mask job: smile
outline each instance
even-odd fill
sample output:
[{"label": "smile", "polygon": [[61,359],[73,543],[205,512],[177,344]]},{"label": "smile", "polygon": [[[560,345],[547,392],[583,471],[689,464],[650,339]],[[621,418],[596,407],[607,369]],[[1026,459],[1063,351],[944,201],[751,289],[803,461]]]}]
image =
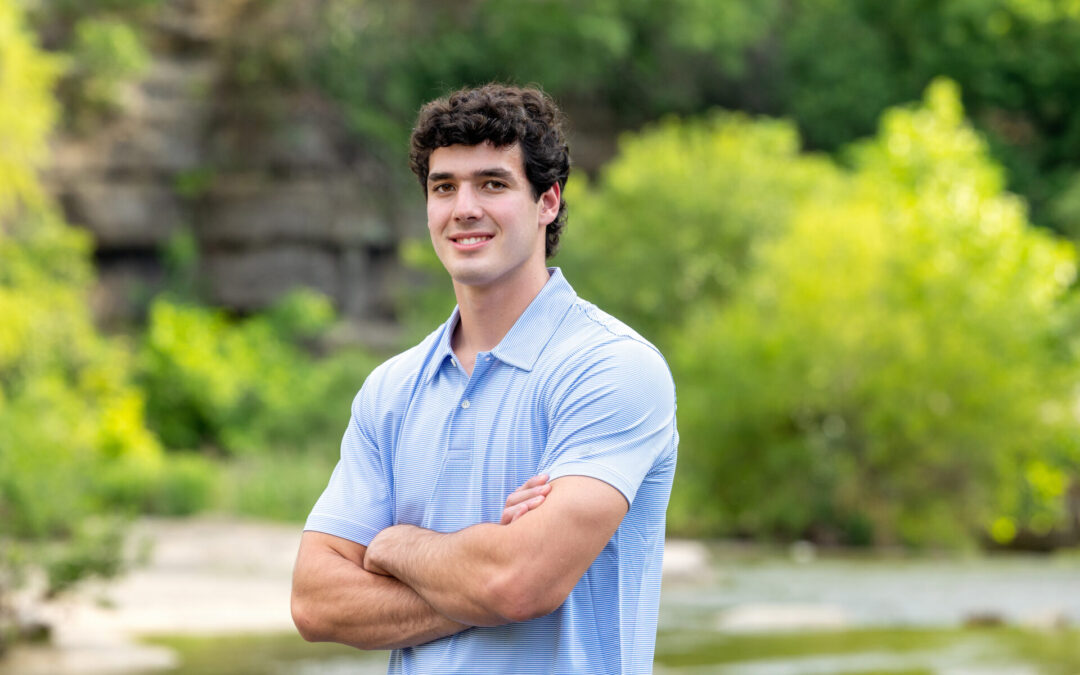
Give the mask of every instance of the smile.
[{"label": "smile", "polygon": [[456,242],[460,245],[472,245],[487,241],[493,238],[489,235],[484,235],[482,236],[473,236],[457,239]]}]

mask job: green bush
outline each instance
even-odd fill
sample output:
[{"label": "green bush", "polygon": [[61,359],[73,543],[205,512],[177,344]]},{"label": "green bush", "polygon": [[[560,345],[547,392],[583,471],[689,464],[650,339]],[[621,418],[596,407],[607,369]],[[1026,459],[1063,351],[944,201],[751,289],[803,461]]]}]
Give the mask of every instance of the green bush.
[{"label": "green bush", "polygon": [[149,65],[149,56],[138,35],[130,25],[113,18],[86,18],[76,23],[74,39],[71,49],[75,75],[80,81],[79,87],[84,104],[100,110],[109,110],[120,106],[123,85],[141,75]]},{"label": "green bush", "polygon": [[834,541],[957,545],[986,528],[1008,539],[1008,523],[1044,532],[1064,522],[1064,488],[1079,459],[1071,397],[1078,368],[1058,330],[1075,272],[1073,248],[1030,228],[1021,202],[1003,190],[1002,172],[988,157],[986,146],[964,121],[956,87],[938,81],[920,108],[890,110],[877,137],[851,150],[854,165],[843,190],[801,205],[784,234],[764,244],[744,285],[729,304],[702,303],[671,349],[679,379],[683,439],[682,492],[672,511],[678,528],[716,533],[814,537]]},{"label": "green bush", "polygon": [[[224,467],[224,475],[229,487],[220,494],[220,506],[228,512],[246,516],[296,522],[302,522],[310,512],[320,494],[326,486],[336,461],[338,445],[334,445],[331,452],[302,454],[290,452],[274,451],[242,457]],[[348,404],[337,406],[343,411],[333,428],[340,437],[348,420]]]},{"label": "green bush", "polygon": [[766,32],[782,3],[774,2],[678,0],[662,3],[640,0],[626,2],[545,0],[523,3],[504,0],[472,0],[451,5],[431,0],[406,2],[339,0],[328,4],[311,55],[311,78],[342,103],[355,130],[385,153],[399,154],[419,105],[456,87],[490,81],[538,82],[565,103],[575,103],[618,128],[628,128],[670,112],[691,112],[729,97],[730,82],[746,72],[746,51]]},{"label": "green bush", "polygon": [[207,457],[191,453],[172,453],[161,458],[148,467],[142,462],[129,459],[111,462],[97,471],[94,478],[95,484],[110,512],[132,516],[147,514],[167,516],[186,516],[215,507],[220,501],[222,467]]},{"label": "green bush", "polygon": [[161,477],[138,494],[127,494],[119,501],[139,504],[144,512],[183,515],[210,507],[239,515],[297,521],[305,517],[325,485],[339,453],[341,436],[348,421],[350,402],[376,362],[371,355],[356,349],[339,349],[324,355],[315,354],[317,345],[325,340],[335,318],[329,300],[313,292],[297,290],[266,311],[243,319],[230,317],[220,310],[158,298],[153,304],[141,351],[139,378],[147,395],[149,422],[172,452]]},{"label": "green bush", "polygon": [[1080,214],[1067,194],[1080,178],[1080,50],[1080,15],[1070,3],[1009,0],[877,1],[722,2],[694,0],[661,3],[636,0],[630,2],[546,0],[524,3],[501,0],[472,0],[463,3],[335,1],[327,4],[307,57],[309,78],[341,103],[356,132],[400,168],[400,155],[419,104],[456,87],[495,80],[540,83],[569,109],[579,131],[633,129],[668,114],[699,114],[715,104],[791,118],[811,147],[832,151],[871,133],[885,108],[915,99],[934,77],[947,76],[959,83],[975,124],[986,133],[995,157],[1009,169],[1009,185],[1031,201],[1034,221],[1074,235],[1080,230]]},{"label": "green bush", "polygon": [[54,596],[70,588],[88,576],[107,578],[115,576],[124,570],[126,561],[118,552],[122,550],[126,540],[126,522],[120,518],[101,515],[79,521],[68,540],[45,548],[42,562],[46,575],[48,596]]},{"label": "green bush", "polygon": [[1036,222],[1076,235],[1080,213],[1058,206],[1059,197],[1080,171],[1076,159],[1080,154],[1080,55],[1074,47],[1080,39],[1080,13],[1068,2],[1025,2],[1018,0],[948,0],[930,3],[913,0],[883,3],[872,0],[838,0],[830,2],[791,2],[774,26],[776,111],[796,119],[811,146],[834,149],[872,130],[879,114],[887,106],[913,99],[933,78],[944,75],[958,82],[975,123],[985,132],[997,159],[1008,167],[1010,185],[1030,200]]},{"label": "green bush", "polygon": [[330,303],[324,296],[301,290],[284,298],[266,313],[242,319],[231,319],[220,310],[191,305],[179,305],[161,297],[153,303],[140,357],[140,379],[148,398],[148,419],[167,447],[182,450],[212,449],[229,456],[274,451],[336,453],[349,403],[375,362],[367,353],[347,349],[316,360],[307,346],[325,333],[335,319]]},{"label": "green bush", "polygon": [[[121,343],[104,339],[96,330],[89,314],[87,293],[91,279],[88,238],[64,224],[42,189],[37,174],[47,152],[47,136],[58,111],[50,93],[60,68],[55,60],[41,53],[26,33],[17,4],[4,0],[0,2],[0,317],[0,495],[0,595],[0,624],[10,617],[5,606],[24,565],[45,566],[52,592],[62,590],[86,575],[110,575],[119,569],[121,525],[103,518],[110,499],[97,477],[115,463],[127,463],[132,482],[153,478],[162,460],[161,448],[143,421],[143,396],[131,383],[129,357]],[[9,626],[0,626],[0,636],[9,636]]]},{"label": "green bush", "polygon": [[142,35],[155,12],[159,11],[162,0],[42,0],[31,3],[24,3],[30,22],[44,38],[48,48],[59,53],[65,66],[64,75],[57,89],[64,104],[64,122],[66,127],[85,133],[99,126],[102,120],[123,108],[125,88],[144,74],[150,63],[150,55]]},{"label": "green bush", "polygon": [[618,158],[605,167],[594,187],[577,178],[566,190],[571,213],[563,247],[555,262],[565,268],[580,296],[602,301],[602,306],[649,338],[662,341],[666,332],[679,331],[692,308],[704,300],[722,301],[730,296],[746,272],[754,247],[784,230],[794,208],[809,194],[822,194],[835,188],[837,170],[826,159],[799,154],[799,139],[791,124],[773,120],[753,120],[738,113],[715,113],[704,120],[684,122],[671,119],[621,140]]},{"label": "green bush", "polygon": [[929,89],[923,107],[890,110],[877,137],[844,150],[848,168],[798,151],[798,139],[789,124],[722,114],[700,121],[669,121],[622,141],[618,155],[592,187],[576,184],[567,193],[573,212],[560,260],[579,293],[639,328],[668,354],[678,383],[681,438],[680,468],[670,514],[673,531],[714,536],[803,537],[852,543],[960,544],[986,531],[1005,541],[1021,529],[1043,532],[1065,525],[1064,491],[1079,459],[1071,400],[1078,362],[1068,335],[1077,317],[1068,290],[1076,274],[1072,247],[1029,227],[1021,201],[1004,191],[1003,172],[989,157],[986,144],[965,121],[955,85],[942,80]]}]

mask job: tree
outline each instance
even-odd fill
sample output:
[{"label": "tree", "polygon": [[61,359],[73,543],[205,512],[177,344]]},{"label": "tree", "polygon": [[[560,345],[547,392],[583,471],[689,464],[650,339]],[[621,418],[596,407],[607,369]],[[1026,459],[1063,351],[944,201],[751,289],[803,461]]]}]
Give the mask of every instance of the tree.
[{"label": "tree", "polygon": [[[715,533],[747,533],[860,541],[955,544],[992,525],[996,518],[1044,531],[1063,520],[1063,491],[1078,459],[1072,400],[1077,363],[1061,332],[1076,264],[1072,247],[1030,227],[1021,200],[1003,191],[1002,171],[989,159],[986,145],[964,120],[957,87],[945,80],[929,87],[922,106],[887,111],[877,137],[851,148],[852,168],[843,191],[801,203],[784,234],[764,244],[744,285],[728,305],[706,302],[683,328],[672,349],[679,378],[684,457],[684,506],[708,495],[714,506],[703,519],[686,508],[677,514],[685,526]],[[1007,526],[994,531],[1007,539]]]},{"label": "tree", "polygon": [[92,281],[87,237],[67,226],[41,187],[37,172],[47,156],[47,138],[58,112],[51,91],[59,70],[57,62],[38,50],[23,24],[17,2],[0,0],[0,317],[0,509],[0,650],[14,630],[6,601],[28,563],[44,567],[48,577],[47,593],[59,592],[87,574],[114,574],[121,564],[121,525],[108,512],[126,490],[145,490],[160,476],[162,455],[158,442],[143,423],[143,397],[129,380],[129,357],[121,344],[103,338],[93,326],[86,295]]},{"label": "tree", "polygon": [[798,136],[792,125],[783,121],[751,118],[737,113],[716,113],[700,121],[680,121],[673,118],[621,139],[619,156],[605,168],[594,187],[577,180],[569,186],[567,199],[571,213],[564,246],[556,262],[566,268],[579,294],[594,301],[650,338],[665,343],[668,335],[680,332],[694,306],[704,301],[722,302],[730,297],[746,273],[756,247],[785,230],[796,206],[809,195],[834,189],[840,174],[826,158],[800,154]]}]

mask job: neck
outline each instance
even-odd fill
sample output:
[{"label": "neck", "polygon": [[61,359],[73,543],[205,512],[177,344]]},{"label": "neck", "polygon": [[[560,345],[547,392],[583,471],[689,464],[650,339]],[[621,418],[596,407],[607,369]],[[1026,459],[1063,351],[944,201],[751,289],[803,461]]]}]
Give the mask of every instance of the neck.
[{"label": "neck", "polygon": [[506,335],[546,283],[549,277],[545,266],[529,270],[524,278],[513,283],[502,282],[488,286],[475,286],[453,283],[459,310],[459,322],[452,337],[451,346],[459,360],[470,374],[477,352],[493,349]]}]

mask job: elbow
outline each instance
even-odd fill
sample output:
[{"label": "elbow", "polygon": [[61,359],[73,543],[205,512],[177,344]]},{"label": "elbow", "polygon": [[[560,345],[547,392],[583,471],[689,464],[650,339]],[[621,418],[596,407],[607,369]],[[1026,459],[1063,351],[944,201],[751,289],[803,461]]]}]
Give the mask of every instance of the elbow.
[{"label": "elbow", "polygon": [[507,622],[522,622],[541,617],[551,613],[560,607],[566,599],[569,592],[562,592],[542,584],[523,581],[521,576],[513,574],[506,574],[492,581],[488,589],[489,605],[491,612],[505,618]]},{"label": "elbow", "polygon": [[391,648],[386,644],[376,642],[368,635],[354,631],[347,634],[340,631],[330,618],[318,610],[318,605],[294,594],[291,600],[291,614],[293,622],[300,636],[306,641],[311,643],[322,642],[336,642],[348,645],[361,650],[381,650]]},{"label": "elbow", "polygon": [[310,605],[301,598],[294,594],[291,600],[291,614],[293,622],[300,636],[307,642],[324,642],[329,640],[325,628],[318,619],[318,615],[312,609]]},{"label": "elbow", "polygon": [[550,594],[532,594],[518,593],[503,600],[498,609],[498,613],[505,617],[511,622],[524,622],[547,615],[559,608],[565,602],[565,597],[549,597]]}]

